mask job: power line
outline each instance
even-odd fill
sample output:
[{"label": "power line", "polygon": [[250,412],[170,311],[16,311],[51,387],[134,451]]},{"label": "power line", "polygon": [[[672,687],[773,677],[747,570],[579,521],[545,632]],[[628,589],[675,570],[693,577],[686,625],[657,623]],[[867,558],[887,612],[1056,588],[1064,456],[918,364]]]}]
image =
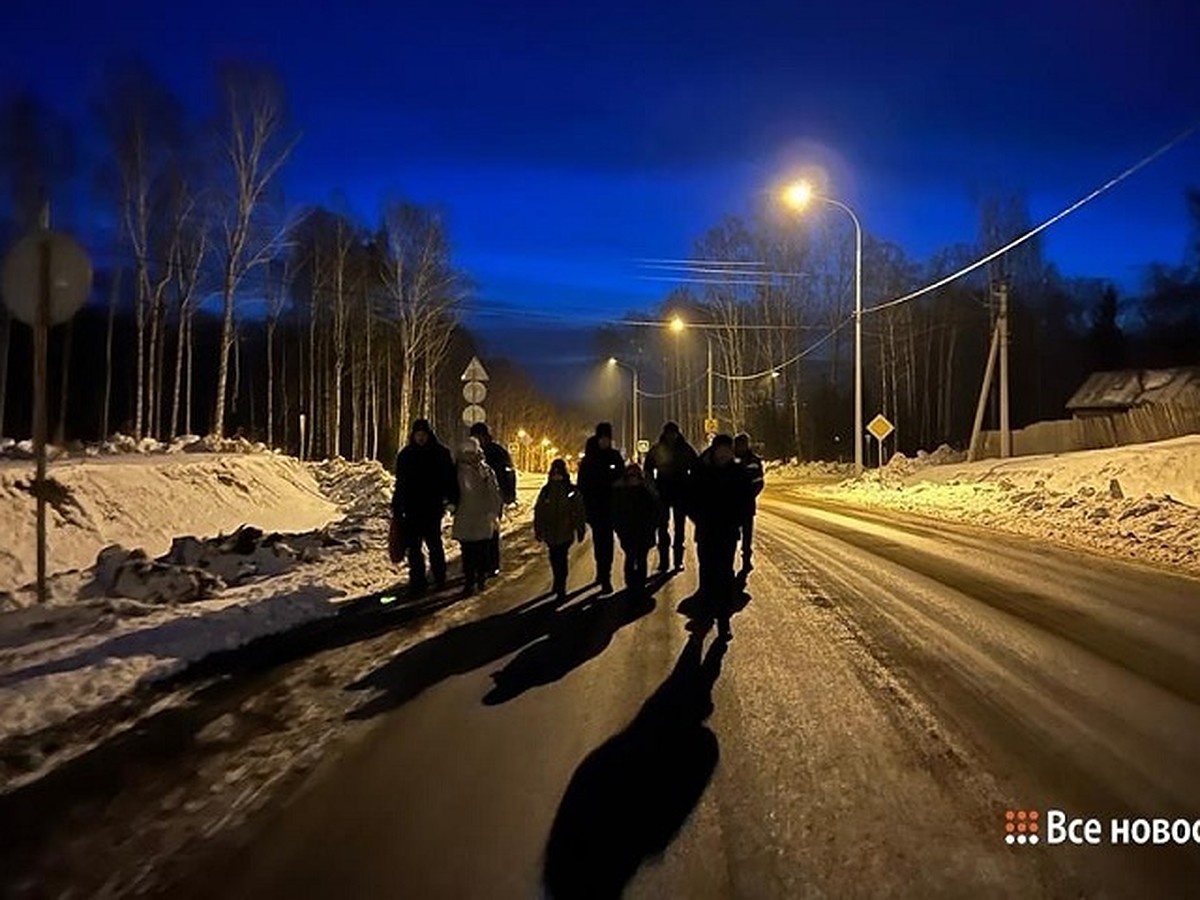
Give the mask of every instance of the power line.
[{"label": "power line", "polygon": [[1169,141],[1139,161],[1074,203],[1007,244],[952,274],[922,288],[887,302],[861,310],[864,315],[901,305],[940,288],[974,271],[1022,244],[1119,184],[1191,136],[1200,126],[1198,119]]}]

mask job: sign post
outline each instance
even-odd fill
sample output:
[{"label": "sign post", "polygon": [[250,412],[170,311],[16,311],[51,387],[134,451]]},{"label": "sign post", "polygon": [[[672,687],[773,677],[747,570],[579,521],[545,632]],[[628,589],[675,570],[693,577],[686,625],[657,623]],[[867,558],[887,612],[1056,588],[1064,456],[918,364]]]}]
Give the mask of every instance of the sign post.
[{"label": "sign post", "polygon": [[464,382],[463,389],[463,396],[468,405],[464,409],[462,415],[462,421],[468,428],[478,423],[486,423],[486,409],[481,405],[487,394],[486,382],[490,379],[478,357],[473,357],[462,374],[460,380]]},{"label": "sign post", "polygon": [[867,426],[867,430],[872,436],[876,438],[878,446],[878,465],[880,469],[883,465],[882,446],[883,441],[895,430],[893,424],[885,417],[881,414],[877,414]]},{"label": "sign post", "polygon": [[37,594],[39,604],[46,601],[47,538],[46,533],[46,473],[47,407],[46,396],[48,333],[50,326],[69,321],[86,300],[91,288],[92,272],[90,261],[82,247],[70,237],[49,231],[49,212],[45,210],[41,229],[20,240],[6,257],[0,279],[0,290],[12,317],[33,327],[34,370],[33,389],[33,438],[36,466],[33,492],[36,502]]}]

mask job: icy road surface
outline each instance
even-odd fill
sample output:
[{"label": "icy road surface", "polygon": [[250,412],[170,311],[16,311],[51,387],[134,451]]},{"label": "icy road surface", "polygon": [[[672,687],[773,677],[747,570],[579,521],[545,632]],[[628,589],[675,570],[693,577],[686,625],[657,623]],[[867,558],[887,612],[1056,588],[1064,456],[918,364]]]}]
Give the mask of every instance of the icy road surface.
[{"label": "icy road surface", "polygon": [[5,890],[16,896],[142,892],[201,897],[538,897],[547,883],[557,897],[717,898],[1181,895],[1200,878],[1200,847],[1006,845],[1005,810],[1060,810],[1106,822],[1113,817],[1200,817],[1200,581],[930,521],[806,502],[769,492],[760,508],[755,571],[729,647],[690,633],[676,607],[695,590],[695,562],[660,586],[651,603],[594,596],[589,547],[576,547],[571,583],[580,590],[565,607],[541,598],[549,580],[539,554],[477,602],[323,641],[303,653],[219,674],[114,748],[101,748],[52,783],[0,798],[3,846],[19,850]]}]

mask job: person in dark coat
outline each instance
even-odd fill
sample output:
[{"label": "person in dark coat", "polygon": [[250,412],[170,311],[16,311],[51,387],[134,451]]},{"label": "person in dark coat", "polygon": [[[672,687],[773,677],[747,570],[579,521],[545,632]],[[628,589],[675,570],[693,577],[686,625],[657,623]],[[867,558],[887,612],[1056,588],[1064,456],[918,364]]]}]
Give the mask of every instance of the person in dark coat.
[{"label": "person in dark coat", "polygon": [[407,544],[410,586],[419,591],[427,586],[426,571],[423,547],[428,547],[430,569],[434,584],[439,587],[446,582],[446,564],[441,532],[441,523],[448,504],[457,504],[458,490],[455,464],[448,448],[440,443],[427,420],[418,418],[413,424],[408,443],[397,455],[395,488],[392,500],[392,514],[401,522]]},{"label": "person in dark coat", "polygon": [[612,425],[602,421],[596,427],[595,434],[586,441],[584,454],[578,468],[578,482],[583,498],[587,521],[591,528],[596,566],[596,581],[601,585],[601,594],[612,594],[611,572],[614,554],[614,535],[611,506],[614,484],[624,474],[624,461],[619,451],[612,446]]},{"label": "person in dark coat", "polygon": [[752,504],[752,492],[747,471],[736,463],[732,437],[720,433],[714,437],[712,444],[700,457],[694,473],[689,512],[694,523],[699,565],[700,593],[705,604],[717,618],[720,638],[727,640],[731,637],[729,620],[732,613],[735,580],[733,566],[740,528]]},{"label": "person in dark coat", "polygon": [[[668,550],[673,547],[675,569],[682,569],[684,548],[687,497],[691,473],[697,462],[697,453],[684,438],[676,422],[667,422],[658,440],[647,455],[645,463],[645,476],[654,486],[663,505],[658,530],[658,571],[665,572],[668,567]],[[672,517],[674,541],[671,535]]]},{"label": "person in dark coat", "polygon": [[614,486],[612,502],[612,517],[615,530],[620,541],[624,557],[624,572],[626,588],[633,592],[644,593],[647,577],[647,556],[655,542],[656,528],[660,514],[660,502],[655,490],[645,478],[638,464],[632,463],[626,466],[624,477]]},{"label": "person in dark coat", "polygon": [[756,455],[752,449],[750,436],[744,432],[734,436],[734,452],[737,463],[746,471],[751,492],[749,508],[741,524],[739,531],[741,546],[741,576],[747,576],[752,570],[752,545],[754,520],[756,513],[756,501],[765,486],[763,464],[761,458]]},{"label": "person in dark coat", "polygon": [[[497,477],[504,505],[510,505],[516,502],[517,477],[511,456],[506,448],[493,440],[486,423],[478,422],[471,426],[469,433],[478,440],[482,448],[485,461]],[[500,570],[500,535],[498,527],[489,544],[486,571],[489,576],[497,576]]]},{"label": "person in dark coat", "polygon": [[569,551],[573,540],[583,542],[586,528],[586,516],[581,492],[571,482],[566,463],[563,459],[555,459],[550,466],[547,483],[540,490],[534,509],[534,526],[536,539],[548,545],[553,581],[552,590],[560,601],[567,598]]}]

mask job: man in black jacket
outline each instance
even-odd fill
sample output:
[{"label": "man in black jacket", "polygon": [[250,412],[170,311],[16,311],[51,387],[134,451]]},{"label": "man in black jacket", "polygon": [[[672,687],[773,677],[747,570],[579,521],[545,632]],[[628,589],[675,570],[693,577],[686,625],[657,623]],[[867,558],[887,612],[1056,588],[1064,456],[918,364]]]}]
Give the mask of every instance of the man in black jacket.
[{"label": "man in black jacket", "polygon": [[[667,422],[657,443],[651,449],[646,458],[645,469],[647,480],[653,482],[663,507],[658,528],[658,571],[665,572],[668,567],[668,550],[673,549],[675,570],[683,569],[683,562],[686,514],[690,476],[697,461],[697,453],[688,443],[675,422]],[[673,517],[674,539],[672,543],[670,525]]]},{"label": "man in black jacket", "polygon": [[414,590],[423,590],[427,585],[423,545],[428,547],[430,569],[435,586],[444,585],[446,578],[446,564],[441,532],[441,524],[447,505],[458,503],[458,491],[456,470],[450,451],[439,442],[427,419],[418,419],[413,423],[408,443],[397,455],[395,488],[392,500],[393,515],[402,521],[407,544],[410,585]]},{"label": "man in black jacket", "polygon": [[748,576],[753,568],[751,558],[754,520],[756,513],[756,501],[764,486],[764,473],[762,460],[752,451],[750,435],[743,432],[734,437],[734,450],[736,461],[747,473],[751,493],[749,507],[740,526],[741,556],[742,560],[741,577]]},{"label": "man in black jacket", "polygon": [[596,427],[594,435],[588,439],[578,470],[578,483],[583,499],[587,522],[591,526],[596,568],[596,580],[601,586],[601,594],[612,594],[611,573],[614,555],[614,528],[612,516],[612,496],[615,483],[624,475],[624,462],[620,452],[612,446],[612,425],[602,421]]},{"label": "man in black jacket", "polygon": [[694,473],[689,513],[694,522],[699,566],[700,592],[706,605],[717,619],[720,639],[731,639],[730,623],[735,583],[733,565],[740,527],[746,516],[752,500],[749,478],[745,469],[736,463],[732,438],[725,433],[714,436],[712,444],[700,457]]},{"label": "man in black jacket", "polygon": [[[469,434],[478,440],[482,448],[485,461],[496,474],[503,503],[509,505],[516,502],[516,491],[517,477],[511,456],[506,448],[492,439],[487,425],[481,421],[471,425]],[[498,576],[500,569],[500,536],[498,528],[494,531],[489,547],[485,572],[490,576]]]}]

